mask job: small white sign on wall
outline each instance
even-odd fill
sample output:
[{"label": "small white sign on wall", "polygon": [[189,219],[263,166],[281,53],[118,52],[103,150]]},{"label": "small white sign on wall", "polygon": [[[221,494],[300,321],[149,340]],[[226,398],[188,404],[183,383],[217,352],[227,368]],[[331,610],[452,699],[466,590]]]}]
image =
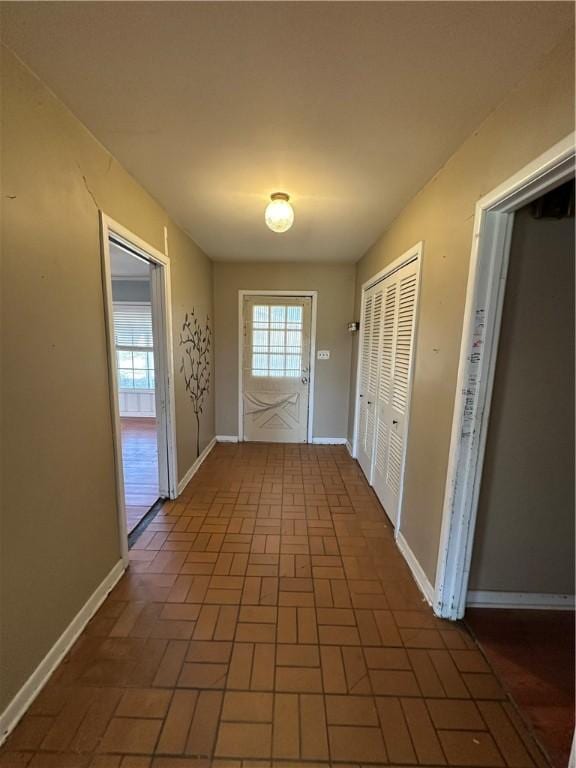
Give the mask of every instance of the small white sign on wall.
[{"label": "small white sign on wall", "polygon": [[328,350],[318,350],[317,355],[317,359],[320,360],[326,360],[330,359],[330,351]]}]

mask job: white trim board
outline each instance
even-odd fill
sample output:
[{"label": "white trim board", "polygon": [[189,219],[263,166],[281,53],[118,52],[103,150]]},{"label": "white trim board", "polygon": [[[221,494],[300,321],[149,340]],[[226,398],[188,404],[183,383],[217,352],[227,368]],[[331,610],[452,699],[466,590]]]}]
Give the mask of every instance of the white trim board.
[{"label": "white trim board", "polygon": [[500,329],[514,212],[547,191],[572,178],[576,169],[575,150],[575,134],[572,133],[481,199],[476,205],[457,383],[442,518],[435,589],[434,610],[439,617],[455,620],[464,616],[475,529]]},{"label": "white trim board", "polygon": [[352,445],[348,439],[347,438],[345,444],[348,452],[351,458],[354,458],[353,448]]},{"label": "white trim board", "polygon": [[186,473],[183,478],[179,481],[177,489],[178,496],[181,494],[192,478],[197,472],[202,464],[206,459],[218,441],[218,437],[213,437]]},{"label": "white trim board", "polygon": [[427,603],[432,606],[434,597],[434,588],[428,579],[420,564],[408,544],[402,533],[398,532],[396,538],[396,543],[399,549],[407,563],[414,578]]},{"label": "white trim board", "polygon": [[481,608],[523,609],[546,610],[575,610],[575,596],[565,594],[521,593],[496,591],[470,590],[467,595],[467,606]]},{"label": "white trim board", "polygon": [[[335,438],[327,437],[312,437],[312,444],[325,445],[347,445],[349,452],[351,448],[349,441],[346,438],[340,437]],[[239,439],[237,435],[217,435],[215,440],[219,443],[238,443]]]},{"label": "white trim board", "polygon": [[310,372],[307,433],[307,443],[313,443],[313,430],[315,386],[316,336],[318,291],[314,290],[257,290],[239,289],[238,294],[238,441],[242,442],[244,438],[243,405],[243,395],[242,391],[243,383],[243,324],[244,320],[243,313],[243,301],[245,296],[273,296],[311,297],[312,301],[311,333],[310,344]]},{"label": "white trim board", "polygon": [[122,576],[125,570],[125,563],[120,559],[92,594],[37,667],[6,708],[0,715],[0,747],[39,694],[56,668],[70,649],[95,613]]}]

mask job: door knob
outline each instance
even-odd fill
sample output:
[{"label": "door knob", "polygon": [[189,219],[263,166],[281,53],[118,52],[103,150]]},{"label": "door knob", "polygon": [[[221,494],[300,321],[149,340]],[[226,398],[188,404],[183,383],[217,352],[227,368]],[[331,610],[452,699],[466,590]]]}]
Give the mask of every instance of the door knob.
[{"label": "door knob", "polygon": [[303,384],[307,384],[308,382],[308,378],[303,376],[301,380]]},{"label": "door knob", "polygon": [[368,400],[367,403],[369,405],[373,404],[371,403],[373,402]]},{"label": "door knob", "polygon": [[393,426],[394,424],[398,424],[398,420],[393,420],[392,422]]}]

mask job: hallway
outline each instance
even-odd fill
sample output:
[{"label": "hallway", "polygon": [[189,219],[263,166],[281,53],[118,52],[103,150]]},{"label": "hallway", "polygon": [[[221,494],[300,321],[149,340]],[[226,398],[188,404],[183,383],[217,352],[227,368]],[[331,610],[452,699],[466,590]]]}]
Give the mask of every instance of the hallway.
[{"label": "hallway", "polygon": [[393,540],[393,531],[360,470],[343,446],[217,445],[178,500],[167,504],[130,551],[132,564],[0,752],[0,766],[41,768],[185,768],[210,766],[277,765],[344,763],[440,766],[546,766],[483,657],[463,627],[433,618]]}]

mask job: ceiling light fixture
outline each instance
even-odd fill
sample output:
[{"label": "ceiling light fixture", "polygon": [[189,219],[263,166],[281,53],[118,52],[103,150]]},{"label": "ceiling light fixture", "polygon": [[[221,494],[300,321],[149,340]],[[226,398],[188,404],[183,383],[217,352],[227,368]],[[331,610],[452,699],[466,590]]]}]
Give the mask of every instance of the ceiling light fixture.
[{"label": "ceiling light fixture", "polygon": [[266,224],[273,232],[282,233],[290,229],[294,221],[294,212],[289,200],[289,195],[281,192],[271,194],[271,201],[268,205],[265,212],[265,220]]}]

